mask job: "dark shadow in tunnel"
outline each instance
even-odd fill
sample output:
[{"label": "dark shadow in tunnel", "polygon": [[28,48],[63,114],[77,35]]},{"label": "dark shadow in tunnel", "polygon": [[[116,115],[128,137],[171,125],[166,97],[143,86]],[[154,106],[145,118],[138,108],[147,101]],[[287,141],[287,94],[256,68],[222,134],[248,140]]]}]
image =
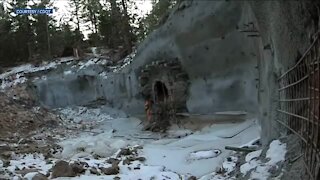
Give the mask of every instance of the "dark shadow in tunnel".
[{"label": "dark shadow in tunnel", "polygon": [[155,101],[158,102],[164,102],[168,97],[168,90],[165,84],[160,81],[156,81],[154,85],[154,89]]}]

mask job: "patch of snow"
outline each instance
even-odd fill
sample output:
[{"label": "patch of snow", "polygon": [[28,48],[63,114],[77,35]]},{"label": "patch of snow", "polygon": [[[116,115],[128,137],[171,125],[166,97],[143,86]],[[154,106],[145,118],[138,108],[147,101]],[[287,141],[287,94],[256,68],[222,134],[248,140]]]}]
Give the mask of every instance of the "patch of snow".
[{"label": "patch of snow", "polygon": [[245,158],[246,162],[250,162],[252,159],[257,158],[261,155],[262,151],[263,150],[256,150],[258,151],[251,152],[247,154]]},{"label": "patch of snow", "polygon": [[86,63],[80,63],[78,64],[82,66],[79,67],[80,70],[91,65],[94,65],[95,63],[96,58],[88,60]]},{"label": "patch of snow", "polygon": [[9,88],[15,86],[19,84],[25,83],[27,81],[27,77],[26,79],[22,74],[16,74],[14,77],[9,80],[10,79],[6,79],[2,80],[2,82],[0,88],[3,89]]},{"label": "patch of snow", "polygon": [[72,56],[68,57],[63,57],[58,60],[59,63],[69,62],[74,60],[76,59]]},{"label": "patch of snow", "polygon": [[22,65],[17,67],[12,68],[11,70],[4,73],[0,75],[0,79],[3,79],[14,74],[16,74],[27,71],[31,69],[32,69],[33,65],[29,64],[24,64],[26,65]]},{"label": "patch of snow", "polygon": [[188,156],[188,160],[196,160],[207,159],[217,157],[220,153],[221,155],[221,150],[209,150],[205,151],[199,151],[190,153],[189,158]]},{"label": "patch of snow", "polygon": [[108,72],[103,72],[98,75],[100,76],[104,79],[107,79],[108,78],[107,73]]},{"label": "patch of snow", "polygon": [[65,140],[59,143],[63,148],[63,152],[59,155],[63,158],[68,159],[72,159],[76,158],[85,157],[95,154],[100,156],[101,157],[108,157],[114,154],[118,149],[123,148],[135,142],[128,142],[121,139],[115,139],[117,138],[112,139],[112,132],[106,132],[100,134],[96,136],[90,136],[84,135],[77,138],[76,138]]},{"label": "patch of snow", "polygon": [[28,180],[32,180],[32,178],[39,172],[29,172],[31,173],[27,173],[24,177],[25,178]]},{"label": "patch of snow", "polygon": [[91,109],[89,109],[85,107],[81,107],[73,108],[70,107],[66,108],[60,109],[60,113],[67,119],[71,120],[77,123],[81,122],[82,121],[94,121],[92,120],[99,122],[113,119],[110,115],[101,112],[101,108]]},{"label": "patch of snow", "polygon": [[225,173],[229,173],[231,172],[235,169],[236,165],[236,163],[238,160],[238,158],[237,157],[229,156],[231,157],[227,158],[228,159],[224,161],[222,165],[223,169],[227,172]]},{"label": "patch of snow", "polygon": [[144,180],[156,179],[167,180],[177,180],[182,178],[177,174],[177,173],[169,171],[162,166],[149,166],[141,163],[137,161],[133,161],[130,165],[123,165],[122,162],[119,163],[120,173],[116,175],[104,175],[98,176],[90,174],[82,175],[78,177],[68,178],[57,178],[57,180],[61,179],[80,180],[88,180],[86,179],[95,180],[114,180],[115,177],[119,177],[120,179],[131,180],[135,180],[139,179]]},{"label": "patch of snow", "polygon": [[109,62],[105,59],[101,59],[103,60],[100,60],[97,64],[105,65]]},{"label": "patch of snow", "polygon": [[67,75],[72,74],[72,71],[70,70],[66,71],[64,71],[64,75]]},{"label": "patch of snow", "polygon": [[61,59],[60,61],[44,62],[38,66],[35,66],[31,64],[27,64],[19,66],[12,68],[8,71],[2,74],[0,74],[0,79],[2,82],[0,87],[1,89],[5,89],[10,87],[15,86],[18,84],[24,83],[28,80],[27,79],[25,76],[25,74],[41,71],[52,69],[56,68],[59,63],[60,65],[63,61],[64,62],[70,61],[70,57],[69,59]]},{"label": "patch of snow", "polygon": [[256,157],[260,156],[261,152],[261,150],[256,151],[248,154],[246,157],[246,163],[242,165],[241,165],[240,169],[241,173],[245,175],[250,172],[250,176],[252,179],[256,179],[267,180],[270,175],[270,174],[269,170],[274,167],[277,167],[277,163],[282,162],[285,160],[286,148],[286,144],[282,143],[278,140],[275,140],[270,143],[269,148],[266,154],[266,158],[269,160],[265,163],[260,160],[256,159]]},{"label": "patch of snow", "polygon": [[201,180],[226,180],[226,179],[230,180],[234,180],[237,178],[227,177],[226,177],[220,174],[218,174],[214,172],[212,173],[211,173],[207,175],[203,176],[200,178],[198,179]]},{"label": "patch of snow", "polygon": [[42,81],[43,80],[47,80],[47,76],[43,75],[45,76],[41,76]]},{"label": "patch of snow", "polygon": [[269,147],[270,147],[266,153],[266,158],[269,158],[268,164],[272,165],[277,163],[278,162],[283,161],[285,160],[286,148],[286,144],[282,143],[278,140],[275,140],[271,142]]},{"label": "patch of snow", "polygon": [[257,160],[252,160],[240,166],[240,172],[245,175],[246,174],[251,170],[255,168],[259,165]]},{"label": "patch of snow", "polygon": [[[258,125],[254,123],[254,125],[252,119],[245,122],[233,124],[217,124],[214,126],[209,127],[203,130],[177,140],[171,141],[166,141],[162,139],[158,141],[154,141],[148,144],[145,144],[143,150],[143,156],[146,157],[146,162],[148,165],[163,166],[172,171],[182,174],[191,174],[195,176],[200,177],[213,172],[216,168],[220,167],[226,158],[230,156],[231,151],[225,150],[221,150],[221,154],[215,158],[203,159],[192,161],[186,161],[186,159],[191,153],[199,151],[205,151],[209,149],[220,149],[228,145],[239,146],[254,139],[259,136]],[[230,138],[222,138],[222,135],[232,136]]]},{"label": "patch of snow", "polygon": [[135,49],[132,53],[125,57],[122,61],[123,64],[117,67],[112,71],[114,72],[118,72],[120,71],[127,66],[130,65],[134,58],[137,52]]},{"label": "patch of snow", "polygon": [[20,170],[22,170],[26,168],[30,168],[28,167],[31,166],[35,167],[35,168],[46,172],[50,169],[52,168],[52,164],[46,164],[46,162],[44,157],[42,154],[36,154],[38,153],[33,154],[17,155],[12,155],[12,160],[10,160],[10,164],[6,169],[14,173],[17,167]]}]

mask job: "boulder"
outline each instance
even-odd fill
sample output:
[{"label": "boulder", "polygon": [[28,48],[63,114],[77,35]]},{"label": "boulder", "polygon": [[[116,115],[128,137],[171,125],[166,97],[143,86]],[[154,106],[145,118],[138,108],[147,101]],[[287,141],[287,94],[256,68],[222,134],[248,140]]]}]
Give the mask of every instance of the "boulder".
[{"label": "boulder", "polygon": [[93,174],[97,175],[100,174],[96,168],[94,167],[93,166],[90,170],[90,173]]},{"label": "boulder", "polygon": [[37,173],[32,179],[33,180],[48,180],[48,179],[45,175],[41,173]]},{"label": "boulder", "polygon": [[72,167],[72,171],[76,174],[80,174],[85,172],[86,169],[84,168],[85,164],[80,162],[74,162],[76,163],[72,163],[70,166]]},{"label": "boulder", "polygon": [[71,165],[69,165],[69,163],[65,161],[59,161],[53,166],[52,171],[52,178],[63,177],[75,177],[76,175],[76,174],[73,169]]},{"label": "boulder", "polygon": [[118,163],[121,161],[119,160],[114,158],[110,158],[107,160],[105,161],[110,164]]},{"label": "boulder", "polygon": [[106,168],[102,168],[104,167],[100,168],[101,172],[105,174],[106,175],[115,175],[119,173],[119,167],[117,163],[113,163],[112,167]]},{"label": "boulder", "polygon": [[122,148],[118,154],[117,157],[118,158],[122,156],[127,156],[133,154],[131,150],[130,152],[130,149],[126,148]]},{"label": "boulder", "polygon": [[191,176],[187,179],[190,180],[197,180],[197,179],[195,176]]}]

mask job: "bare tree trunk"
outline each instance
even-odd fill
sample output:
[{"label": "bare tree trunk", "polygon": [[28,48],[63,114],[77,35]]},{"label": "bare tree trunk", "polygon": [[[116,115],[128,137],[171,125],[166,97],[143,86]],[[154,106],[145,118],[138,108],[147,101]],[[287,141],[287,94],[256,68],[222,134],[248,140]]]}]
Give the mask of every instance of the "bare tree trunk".
[{"label": "bare tree trunk", "polygon": [[73,1],[75,8],[75,14],[74,14],[76,17],[77,23],[76,21],[77,27],[77,28],[80,32],[80,25],[79,10],[79,1],[77,0],[73,0]]},{"label": "bare tree trunk", "polygon": [[49,26],[48,19],[48,15],[46,15],[46,29],[47,43],[48,53],[48,57],[51,57],[51,48],[50,41]]},{"label": "bare tree trunk", "polygon": [[110,40],[111,42],[110,44],[114,49],[117,44],[118,46],[116,38],[120,38],[116,35],[118,35],[118,30],[119,18],[117,17],[120,17],[120,13],[116,3],[116,0],[110,0],[111,7],[111,11],[112,21],[114,24],[111,29],[111,36]]},{"label": "bare tree trunk", "polygon": [[94,30],[96,34],[98,32],[97,23],[97,19],[96,14],[93,14],[93,20]]},{"label": "bare tree trunk", "polygon": [[126,5],[125,0],[120,1],[122,2],[123,10],[124,8],[124,13],[125,21],[123,22],[125,35],[124,39],[125,41],[125,48],[128,54],[132,52],[132,42],[131,27],[129,23],[129,18]]}]

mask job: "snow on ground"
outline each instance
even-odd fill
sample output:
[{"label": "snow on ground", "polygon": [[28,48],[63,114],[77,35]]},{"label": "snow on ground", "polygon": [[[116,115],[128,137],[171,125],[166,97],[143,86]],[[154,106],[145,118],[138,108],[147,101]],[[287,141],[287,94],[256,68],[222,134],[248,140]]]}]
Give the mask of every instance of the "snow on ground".
[{"label": "snow on ground", "polygon": [[190,153],[189,157],[187,158],[192,161],[193,160],[198,160],[205,159],[214,158],[218,156],[220,153],[221,155],[221,150],[208,150],[204,151],[198,151]]},{"label": "snow on ground", "polygon": [[[249,120],[245,122],[237,124],[218,124],[207,128],[203,131],[200,131],[186,137],[168,142],[165,138],[158,141],[149,143],[144,145],[143,154],[147,159],[146,162],[149,165],[160,165],[165,167],[180,174],[191,174],[195,176],[200,177],[215,171],[217,167],[220,167],[225,159],[230,155],[230,151],[224,150],[224,147],[229,145],[238,146],[250,141],[259,136],[259,132],[254,120]],[[198,151],[205,151],[210,150],[221,150],[221,154],[215,157],[206,159],[202,159],[195,161],[188,161],[189,154]],[[232,133],[239,134],[231,138],[222,138],[219,136],[232,136]]]},{"label": "snow on ground", "polygon": [[72,61],[75,58],[71,57],[67,57],[65,58],[61,58],[57,60],[50,62],[44,62],[38,66],[32,65],[34,64],[26,64],[9,69],[8,71],[2,74],[0,74],[0,80],[1,84],[0,88],[3,89],[9,88],[25,82],[28,80],[25,76],[26,74],[36,72],[52,69],[54,69],[59,65],[66,62]]},{"label": "snow on ground", "polygon": [[15,86],[19,84],[25,83],[27,80],[28,79],[24,77],[20,74],[16,74],[13,79],[9,80],[8,79],[4,79],[1,84],[0,89],[6,89],[4,88]]},{"label": "snow on ground", "polygon": [[236,167],[236,163],[238,160],[238,158],[236,157],[231,156],[229,157],[228,157],[226,161],[223,162],[222,167],[222,168],[228,173],[232,172],[235,168]]},{"label": "snow on ground", "polygon": [[213,172],[203,176],[198,180],[224,180],[228,179],[229,180],[233,180],[238,179],[229,174],[235,170],[237,161],[238,161],[238,158],[231,155],[227,158],[227,160],[226,158],[222,164],[222,166],[218,169],[222,172]]},{"label": "snow on ground", "polygon": [[270,172],[269,171],[273,168],[278,168],[277,163],[282,162],[285,160],[286,148],[286,144],[281,143],[279,140],[275,140],[273,141],[272,141],[266,154],[266,158],[269,160],[266,162],[261,162],[263,161],[257,159],[260,155],[262,151],[260,150],[253,152],[249,153],[246,157],[246,163],[244,164],[240,167],[241,173],[245,175],[245,174],[249,173],[251,178],[253,179],[257,179],[262,180],[266,179],[270,176]]},{"label": "snow on ground", "polygon": [[[130,145],[142,145],[143,149],[141,150],[140,155],[146,158],[145,166],[158,167],[165,167],[166,171],[173,172],[182,175],[191,174],[200,177],[212,173],[219,167],[223,165],[227,172],[231,172],[235,166],[236,158],[232,156],[231,161],[226,161],[226,158],[229,157],[231,151],[224,150],[225,145],[240,146],[259,137],[259,132],[255,119],[249,120],[242,123],[232,124],[218,124],[193,133],[190,130],[173,128],[167,132],[169,133],[166,137],[156,133],[141,131],[141,126],[139,126],[139,120],[131,117],[129,118],[124,117],[116,118],[114,114],[113,119],[107,119],[101,122],[98,128],[100,130],[104,130],[104,133],[94,136],[89,136],[86,134],[80,137],[62,141],[60,144],[65,148],[62,154],[63,157],[72,159],[89,157],[93,154],[98,154],[104,157],[108,157],[118,149]],[[99,113],[111,112],[109,108],[108,110]],[[138,177],[144,177],[140,173]],[[84,175],[83,179],[88,178]],[[106,180],[110,177],[104,177]]]},{"label": "snow on ground", "polygon": [[[230,156],[232,151],[224,150],[225,146],[240,146],[251,141],[253,142],[259,135],[259,129],[255,119],[251,119],[243,122],[223,124],[215,124],[211,126],[195,132],[185,129],[176,127],[172,127],[166,135],[157,133],[141,131],[142,127],[139,119],[131,117],[127,117],[123,112],[109,108],[103,107],[96,109],[81,107],[75,108],[67,108],[57,110],[67,119],[76,123],[91,122],[95,124],[89,132],[84,131],[77,135],[60,141],[59,144],[63,149],[61,153],[57,153],[52,161],[55,162],[59,159],[63,159],[70,162],[75,161],[79,161],[87,163],[91,167],[108,167],[111,165],[105,161],[110,157],[115,158],[121,148],[129,147],[142,146],[137,155],[146,159],[144,162],[134,161],[129,165],[125,165],[121,162],[119,163],[120,173],[117,175],[106,175],[96,176],[88,171],[79,177],[69,178],[57,178],[60,179],[112,179],[117,176],[123,179],[183,179],[192,175],[204,180],[209,179],[226,179],[226,177],[215,172],[217,168],[223,167],[225,172],[230,173],[236,166],[237,158]],[[14,173],[15,166],[22,168],[22,164],[29,165],[29,158],[36,164],[44,175],[53,164],[46,164],[42,155],[21,155],[12,160],[10,171]],[[271,149],[269,154],[271,158],[270,162],[274,163],[276,159],[281,159],[282,156],[272,156],[272,152],[276,149]],[[30,173],[26,175],[30,180],[36,173]],[[252,162],[255,158],[249,158]]]},{"label": "snow on ground", "polygon": [[[67,149],[67,143],[74,143],[70,147],[83,150],[78,155],[74,155],[70,158],[73,159],[89,157],[92,152],[102,150],[103,153],[110,152],[111,154],[101,154],[105,157],[109,156],[118,148],[125,147],[129,145],[139,144],[144,146],[139,154],[146,158],[146,162],[140,165],[140,169],[135,171],[123,171],[123,167],[120,167],[120,174],[116,176],[125,179],[154,179],[150,177],[162,179],[180,179],[179,177],[192,174],[198,177],[205,176],[203,177],[213,176],[212,172],[222,165],[226,170],[227,172],[231,172],[235,167],[237,158],[233,157],[227,161],[226,159],[231,152],[223,149],[225,145],[241,145],[252,140],[254,136],[257,137],[259,133],[256,129],[256,125],[252,126],[255,122],[253,120],[243,123],[251,127],[248,130],[242,123],[231,126],[228,124],[224,126],[220,125],[214,126],[205,132],[200,131],[179,139],[163,138],[157,141],[140,140],[140,137],[145,137],[145,134],[138,128],[128,133],[123,133],[124,137],[129,138],[135,138],[136,142],[119,139],[112,137],[115,135],[110,132],[93,137],[80,137],[80,138],[63,141],[60,145]],[[216,130],[227,127],[226,131],[233,130],[238,128],[244,130],[241,135],[227,140],[219,137],[215,136],[215,132],[222,133]],[[110,120],[114,122],[113,127],[119,127],[130,122],[130,118],[121,118],[119,123],[117,119]],[[98,178],[94,176],[86,174],[77,178],[70,178],[73,179],[84,179],[88,178],[93,179]],[[113,179],[115,176],[98,176],[102,179]],[[214,177],[217,178],[221,176],[215,173]],[[189,161],[189,157],[193,157],[193,161]],[[220,147],[216,151],[214,147]],[[117,147],[113,145],[119,145]]]},{"label": "snow on ground", "polygon": [[[52,168],[52,164],[48,164],[45,159],[43,155],[35,153],[36,154],[29,154],[19,155],[13,154],[12,156],[12,160],[10,160],[10,162],[9,166],[5,168],[5,169],[10,172],[15,176],[11,179],[20,179],[17,174],[21,174],[26,173],[23,177],[29,180],[30,180],[39,172],[43,174],[46,174]],[[37,169],[37,171],[35,172],[28,172],[28,169],[32,169],[30,168]],[[1,171],[1,167],[0,165],[0,169]]]},{"label": "snow on ground", "polygon": [[[50,62],[44,62],[40,65],[26,64],[15,67],[10,69],[6,72],[0,75],[0,89],[2,90],[24,83],[28,80],[26,77],[27,74],[37,72],[53,69],[55,69],[59,66],[63,64],[64,65],[71,65],[61,67],[65,70],[62,75],[69,75],[74,73],[79,72],[92,66],[101,66],[104,70],[97,73],[103,78],[107,78],[107,71],[116,72],[120,71],[127,66],[132,62],[134,57],[135,57],[136,51],[134,51],[126,57],[124,59],[120,60],[118,64],[113,66],[113,62],[109,59],[101,57],[90,58],[83,60],[79,60],[72,57],[66,57],[57,59]],[[104,67],[109,66],[108,69]]]},{"label": "snow on ground", "polygon": [[31,166],[32,166],[40,170],[40,172],[48,172],[50,168],[51,170],[52,165],[48,164],[46,164],[46,161],[43,155],[41,154],[34,154],[16,155],[15,154],[12,156],[12,160],[10,162],[10,166],[6,168],[12,172],[16,169],[22,170]]},{"label": "snow on ground", "polygon": [[62,180],[66,179],[71,180],[89,180],[87,179],[94,180],[114,180],[116,176],[117,177],[121,179],[128,180],[139,180],[137,179],[146,180],[155,179],[170,180],[176,180],[181,179],[181,176],[180,176],[176,173],[168,171],[163,167],[159,166],[147,166],[140,163],[136,161],[135,161],[130,165],[119,165],[120,169],[120,171],[119,175],[106,175],[96,176],[91,174],[83,175],[79,176],[81,177],[67,178],[55,178],[58,180]]},{"label": "snow on ground", "polygon": [[109,157],[121,148],[127,147],[129,145],[134,145],[137,143],[135,142],[130,142],[125,140],[113,138],[111,140],[112,134],[112,132],[106,132],[100,134],[96,136],[92,136],[84,135],[77,138],[65,140],[59,143],[63,148],[60,158],[68,159],[69,158],[74,158],[91,156],[92,154],[97,155],[101,157]]},{"label": "snow on ground", "polygon": [[133,52],[124,58],[123,63],[123,64],[113,70],[113,72],[117,72],[121,71],[121,70],[129,65],[130,65],[134,58],[137,52],[135,49]]},{"label": "snow on ground", "polygon": [[77,123],[78,123],[81,121],[95,121],[100,122],[113,119],[109,114],[106,114],[101,112],[101,108],[91,109],[90,109],[83,107],[79,107],[75,108],[67,107],[69,108],[64,108],[60,109],[60,113],[65,116],[65,118],[73,121]]}]

